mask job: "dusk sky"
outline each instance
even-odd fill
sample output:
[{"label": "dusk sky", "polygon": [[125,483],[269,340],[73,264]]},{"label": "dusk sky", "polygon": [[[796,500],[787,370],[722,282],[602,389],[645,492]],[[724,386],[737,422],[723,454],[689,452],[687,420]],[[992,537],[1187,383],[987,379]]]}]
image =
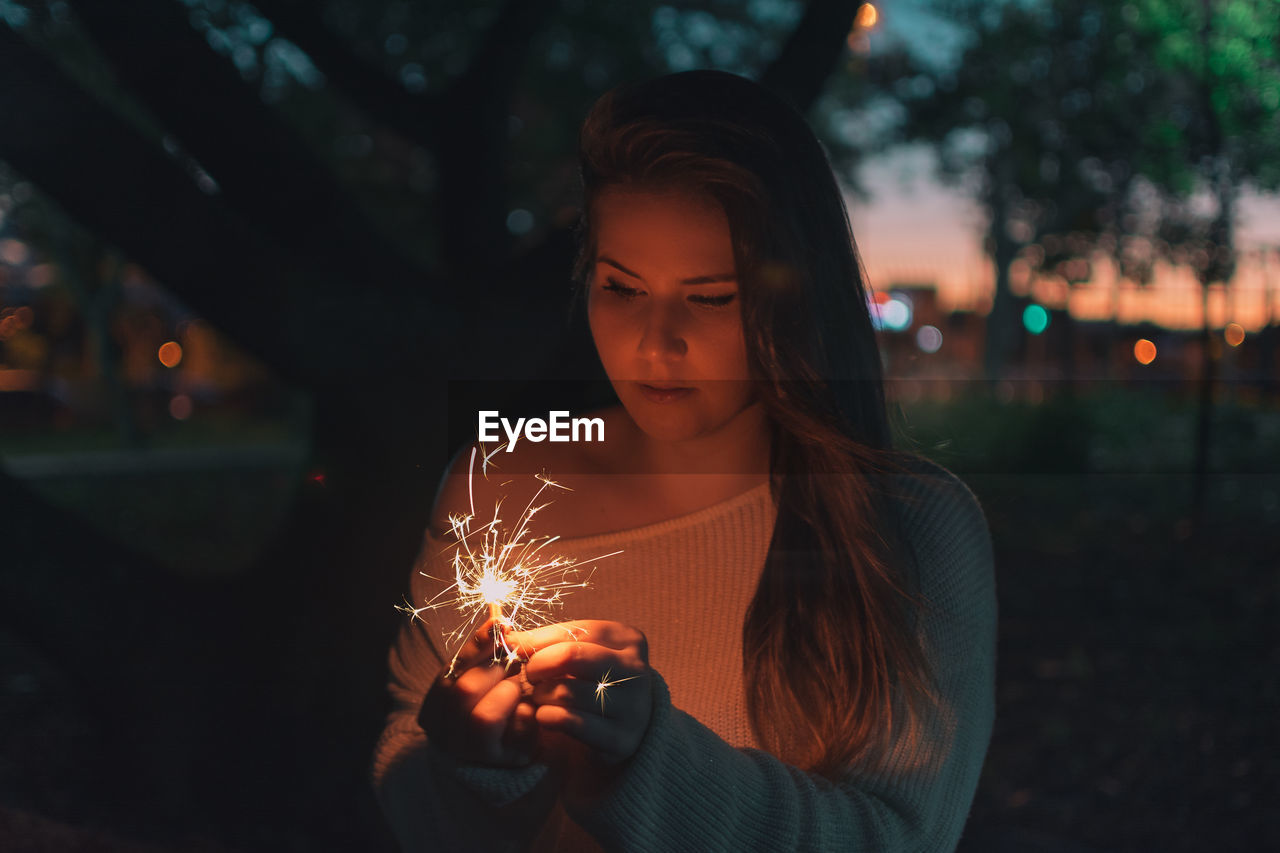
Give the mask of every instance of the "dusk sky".
[{"label": "dusk sky", "polygon": [[[983,215],[963,191],[944,186],[935,177],[932,154],[925,148],[899,149],[865,162],[860,177],[872,198],[847,197],[854,234],[873,287],[881,289],[898,282],[937,283],[942,308],[984,310],[993,288],[993,273],[980,248],[985,224]],[[1252,250],[1268,247],[1280,252],[1280,196],[1249,193],[1241,198],[1236,245],[1243,254],[1233,286],[1234,296],[1211,292],[1211,318],[1215,326],[1237,321],[1249,332],[1266,324],[1264,272]],[[896,0],[891,4],[881,4],[880,32],[871,49],[897,42],[905,43],[922,58],[941,65],[957,61],[964,43],[956,29],[927,12],[926,0]],[[1119,316],[1126,322],[1148,319],[1170,327],[1197,327],[1201,324],[1199,286],[1185,270],[1164,269],[1148,291],[1122,284]],[[1105,264],[1095,264],[1095,281],[1077,288],[1070,298],[1072,311],[1081,318],[1106,318],[1112,312],[1113,280]],[[1269,270],[1274,316],[1280,317],[1280,257],[1273,255]],[[1046,282],[1035,291],[1049,306],[1059,307],[1065,295]]]},{"label": "dusk sky", "polygon": [[[933,176],[931,154],[921,149],[906,149],[868,161],[861,172],[870,200],[846,196],[855,237],[873,287],[881,289],[900,282],[937,283],[943,309],[983,309],[993,289],[993,272],[980,247],[985,224],[982,213],[962,191],[944,186]],[[1124,285],[1120,305],[1121,318],[1128,322],[1149,319],[1172,328],[1200,326],[1200,287],[1186,270],[1165,269],[1149,291]],[[1245,255],[1233,284],[1235,292],[1230,318],[1226,318],[1226,295],[1211,295],[1211,316],[1216,327],[1237,321],[1248,331],[1258,330],[1266,323],[1263,271],[1255,257]],[[1280,196],[1251,194],[1241,199],[1236,246],[1245,252],[1265,246],[1280,251]],[[1079,286],[1071,297],[1073,310],[1080,318],[1103,318],[1111,315],[1112,281],[1104,264],[1098,264],[1099,275],[1092,284]],[[1274,316],[1280,317],[1280,260],[1273,255],[1269,269]],[[1061,303],[1046,282],[1045,303],[1057,308]]]}]

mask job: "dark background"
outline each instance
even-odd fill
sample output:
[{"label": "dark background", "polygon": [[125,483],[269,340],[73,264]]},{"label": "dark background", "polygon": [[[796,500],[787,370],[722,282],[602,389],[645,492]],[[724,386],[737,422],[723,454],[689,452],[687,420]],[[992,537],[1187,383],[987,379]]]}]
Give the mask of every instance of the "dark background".
[{"label": "dark background", "polygon": [[[1207,318],[1199,331],[1078,321],[1058,306],[1044,334],[1032,334],[1021,313],[1034,299],[1011,280],[1011,269],[1073,287],[1109,258],[1138,286],[1152,283],[1165,263],[1191,270],[1205,293],[1230,287],[1247,253],[1235,240],[1240,192],[1277,186],[1277,25],[1262,2],[894,3],[880,9],[835,2],[588,3],[581,0],[463,3],[134,0],[126,4],[0,0],[0,847],[9,850],[392,850],[365,773],[385,709],[385,656],[440,472],[480,406],[516,415],[585,409],[608,397],[583,324],[568,317],[577,125],[596,96],[620,81],[691,67],[721,67],[764,81],[805,111],[850,189],[865,158],[907,141],[935,151],[941,177],[970,192],[983,214],[996,285],[985,310],[944,318],[948,344],[932,355],[915,343],[925,301],[908,329],[882,331],[898,440],[957,472],[982,499],[994,537],[1001,608],[996,730],[964,842],[968,850],[1260,850],[1280,843],[1272,801],[1277,781],[1277,535],[1280,519],[1280,424],[1273,312],[1240,339]],[[1147,371],[1133,356],[1138,339],[1155,340],[1162,355]],[[182,361],[166,367],[155,356],[162,342],[182,342]],[[938,26],[961,46],[940,51]]]}]

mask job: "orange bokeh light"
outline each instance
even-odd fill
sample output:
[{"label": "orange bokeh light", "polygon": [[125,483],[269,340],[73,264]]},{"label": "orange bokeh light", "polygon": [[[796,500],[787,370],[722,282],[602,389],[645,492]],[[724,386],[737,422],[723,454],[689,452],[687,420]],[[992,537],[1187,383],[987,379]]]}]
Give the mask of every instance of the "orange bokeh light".
[{"label": "orange bokeh light", "polygon": [[855,25],[860,28],[867,29],[874,27],[878,20],[878,13],[876,7],[870,3],[864,3],[858,8],[855,19]]},{"label": "orange bokeh light", "polygon": [[1133,351],[1135,359],[1140,363],[1145,365],[1150,363],[1155,359],[1157,352],[1155,344],[1147,339],[1143,338],[1138,340],[1134,345]]},{"label": "orange bokeh light", "polygon": [[158,351],[158,357],[163,366],[171,368],[177,366],[181,361],[183,353],[181,345],[174,341],[169,341],[161,345]]},{"label": "orange bokeh light", "polygon": [[1237,323],[1229,323],[1224,330],[1224,338],[1229,345],[1233,347],[1239,346],[1244,340],[1245,336],[1245,332],[1242,326]]}]

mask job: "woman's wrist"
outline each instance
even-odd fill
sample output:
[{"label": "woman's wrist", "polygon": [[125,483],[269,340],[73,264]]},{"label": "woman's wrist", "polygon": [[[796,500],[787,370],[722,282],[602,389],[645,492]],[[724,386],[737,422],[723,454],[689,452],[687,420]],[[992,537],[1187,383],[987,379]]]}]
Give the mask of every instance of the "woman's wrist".
[{"label": "woman's wrist", "polygon": [[651,680],[651,710],[647,726],[636,749],[624,760],[612,763],[595,759],[585,759],[574,769],[578,772],[570,775],[565,788],[566,803],[574,812],[586,808],[615,792],[619,786],[625,784],[628,777],[637,772],[644,773],[644,766],[651,766],[654,758],[655,741],[662,738],[661,730],[667,724],[671,711],[670,693],[665,681],[656,670],[650,668],[649,673]]},{"label": "woman's wrist", "polygon": [[488,804],[497,807],[505,806],[527,795],[539,785],[547,775],[549,769],[546,764],[535,762],[523,767],[500,767],[475,763],[462,760],[448,753],[433,743],[428,741],[427,752],[429,761],[437,772],[452,782],[470,790]]}]

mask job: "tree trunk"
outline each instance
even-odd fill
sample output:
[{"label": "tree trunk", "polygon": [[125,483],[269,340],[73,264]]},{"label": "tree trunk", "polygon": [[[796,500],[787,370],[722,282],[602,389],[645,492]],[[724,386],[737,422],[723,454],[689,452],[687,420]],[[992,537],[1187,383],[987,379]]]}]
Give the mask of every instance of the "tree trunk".
[{"label": "tree trunk", "polygon": [[988,172],[992,180],[987,207],[992,216],[988,229],[988,240],[995,273],[995,285],[992,307],[987,319],[984,358],[984,370],[987,381],[992,384],[1002,379],[1011,357],[1018,332],[1015,302],[1010,288],[1009,269],[1020,248],[1007,233],[1008,195],[1014,190],[1005,167],[993,163]]},{"label": "tree trunk", "polygon": [[852,28],[860,4],[835,0],[808,0],[802,17],[775,59],[760,77],[761,84],[783,96],[804,115],[810,110],[845,52],[846,38]]},{"label": "tree trunk", "polygon": [[1192,522],[1194,531],[1200,532],[1203,527],[1208,475],[1208,458],[1210,454],[1213,399],[1213,388],[1216,370],[1217,357],[1213,350],[1215,344],[1208,314],[1209,283],[1205,281],[1202,285],[1202,306],[1203,320],[1200,335],[1202,350],[1201,376],[1198,389],[1192,491]]},{"label": "tree trunk", "polygon": [[49,237],[55,247],[64,282],[72,294],[84,318],[94,362],[105,398],[105,404],[122,447],[139,448],[143,446],[144,438],[136,421],[120,371],[121,351],[111,332],[112,316],[119,303],[121,294],[120,261],[100,240],[77,229],[68,223],[65,228],[59,227],[60,218],[49,216]]},{"label": "tree trunk", "polygon": [[1198,399],[1192,491],[1192,526],[1198,536],[1204,532],[1209,460],[1212,444],[1212,421],[1214,388],[1222,344],[1214,336],[1209,314],[1209,288],[1212,283],[1228,281],[1234,274],[1234,260],[1231,255],[1234,242],[1234,222],[1237,193],[1228,158],[1220,156],[1217,160],[1214,187],[1218,205],[1218,211],[1210,228],[1208,244],[1211,260],[1201,276],[1202,298],[1202,320],[1201,337],[1203,352],[1202,373]]},{"label": "tree trunk", "polygon": [[1260,334],[1258,343],[1259,361],[1258,371],[1260,390],[1267,395],[1275,393],[1279,384],[1275,362],[1276,340],[1280,332],[1280,326],[1276,326],[1274,307],[1276,292],[1274,280],[1273,264],[1277,255],[1273,248],[1263,251],[1262,258],[1264,282],[1263,291],[1266,302],[1265,324]]}]

